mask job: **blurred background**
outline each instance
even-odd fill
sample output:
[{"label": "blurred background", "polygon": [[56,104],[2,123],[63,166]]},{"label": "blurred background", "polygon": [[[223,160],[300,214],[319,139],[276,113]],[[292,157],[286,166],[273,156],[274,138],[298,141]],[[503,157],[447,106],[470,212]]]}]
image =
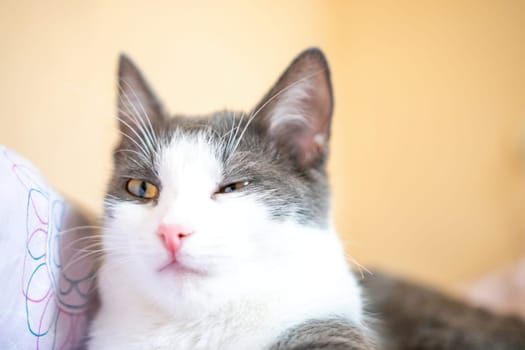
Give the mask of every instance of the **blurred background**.
[{"label": "blurred background", "polygon": [[115,114],[116,66],[119,52],[125,51],[136,61],[172,113],[203,113],[225,108],[250,109],[267,90],[296,54],[310,46],[322,47],[331,64],[336,101],[330,167],[334,196],[334,217],[349,254],[365,267],[381,267],[453,292],[491,270],[511,263],[525,252],[525,22],[525,1],[121,1],[0,1],[0,142],[33,161],[56,188],[98,213],[111,166],[111,151],[117,137]]}]

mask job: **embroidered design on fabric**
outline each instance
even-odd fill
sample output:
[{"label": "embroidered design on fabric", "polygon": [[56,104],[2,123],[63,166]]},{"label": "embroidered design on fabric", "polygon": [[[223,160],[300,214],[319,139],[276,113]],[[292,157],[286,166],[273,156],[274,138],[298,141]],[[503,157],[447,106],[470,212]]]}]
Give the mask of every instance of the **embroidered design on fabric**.
[{"label": "embroidered design on fabric", "polygon": [[75,259],[79,254],[66,252],[71,245],[62,238],[69,233],[63,227],[68,206],[65,200],[57,195],[51,188],[40,179],[40,175],[15,154],[4,149],[3,155],[9,162],[13,173],[26,195],[25,232],[19,232],[26,235],[26,244],[21,285],[21,295],[25,300],[25,309],[28,332],[35,337],[35,350],[74,349],[85,334],[87,325],[87,311],[91,301],[90,295],[94,287],[94,264],[90,261],[79,263]]}]

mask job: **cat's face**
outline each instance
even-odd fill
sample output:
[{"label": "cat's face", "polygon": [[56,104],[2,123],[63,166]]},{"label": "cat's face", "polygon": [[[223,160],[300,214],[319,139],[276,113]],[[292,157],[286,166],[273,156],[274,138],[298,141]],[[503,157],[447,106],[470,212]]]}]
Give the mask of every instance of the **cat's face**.
[{"label": "cat's face", "polygon": [[153,94],[138,71],[128,59],[122,58],[120,63],[119,118],[122,137],[114,156],[115,168],[106,200],[104,245],[106,254],[106,265],[125,275],[137,291],[153,300],[182,298],[204,287],[207,291],[231,293],[230,288],[251,278],[264,281],[272,276],[278,278],[280,270],[321,258],[329,226],[329,195],[325,171],[332,105],[331,89],[326,61],[319,51],[311,50],[299,55],[259,105],[250,113],[221,112],[202,117],[166,117]]}]

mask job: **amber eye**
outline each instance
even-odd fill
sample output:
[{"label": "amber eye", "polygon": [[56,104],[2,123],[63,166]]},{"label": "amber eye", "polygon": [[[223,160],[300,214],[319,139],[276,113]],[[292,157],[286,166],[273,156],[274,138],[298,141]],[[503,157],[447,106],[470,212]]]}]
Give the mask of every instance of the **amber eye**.
[{"label": "amber eye", "polygon": [[133,195],[140,198],[147,199],[153,199],[157,197],[159,192],[158,187],[147,181],[139,179],[130,179],[127,183],[126,187],[128,192]]},{"label": "amber eye", "polygon": [[220,187],[218,193],[224,194],[233,192],[243,188],[250,184],[250,181],[238,181],[240,182],[231,183],[227,185]]}]

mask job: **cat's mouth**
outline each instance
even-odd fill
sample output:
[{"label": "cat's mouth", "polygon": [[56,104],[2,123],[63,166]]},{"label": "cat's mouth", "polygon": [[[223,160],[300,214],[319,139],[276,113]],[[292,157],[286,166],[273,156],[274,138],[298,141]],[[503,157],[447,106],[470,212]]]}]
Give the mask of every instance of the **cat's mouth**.
[{"label": "cat's mouth", "polygon": [[187,266],[183,264],[175,258],[173,258],[173,259],[159,268],[158,271],[160,273],[172,272],[178,275],[183,275],[190,274],[203,276],[207,274],[204,271],[195,269],[191,267]]}]

